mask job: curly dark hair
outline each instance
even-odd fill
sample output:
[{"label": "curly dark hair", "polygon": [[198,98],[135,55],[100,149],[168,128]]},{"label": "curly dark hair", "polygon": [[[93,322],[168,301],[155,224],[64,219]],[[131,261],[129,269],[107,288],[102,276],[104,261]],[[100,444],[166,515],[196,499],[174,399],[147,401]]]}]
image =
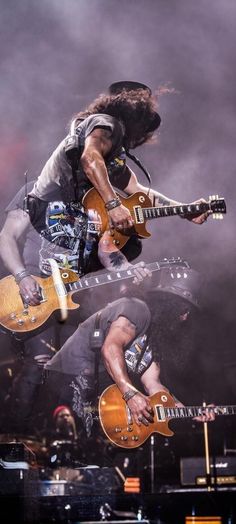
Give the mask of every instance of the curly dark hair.
[{"label": "curly dark hair", "polygon": [[153,302],[147,301],[151,312],[152,320],[149,330],[149,342],[153,351],[154,361],[159,362],[166,361],[176,368],[174,370],[181,370],[189,359],[195,348],[196,336],[197,329],[199,328],[200,314],[198,309],[186,299],[167,292],[160,292]]},{"label": "curly dark hair", "polygon": [[123,122],[125,128],[124,145],[127,149],[134,148],[148,141],[154,132],[150,130],[157,116],[156,110],[157,108],[157,98],[145,89],[128,90],[124,89],[117,94],[110,95],[108,94],[102,94],[91,103],[85,110],[78,113],[75,117],[77,119],[77,123],[90,115],[100,113],[107,114],[112,116]]}]

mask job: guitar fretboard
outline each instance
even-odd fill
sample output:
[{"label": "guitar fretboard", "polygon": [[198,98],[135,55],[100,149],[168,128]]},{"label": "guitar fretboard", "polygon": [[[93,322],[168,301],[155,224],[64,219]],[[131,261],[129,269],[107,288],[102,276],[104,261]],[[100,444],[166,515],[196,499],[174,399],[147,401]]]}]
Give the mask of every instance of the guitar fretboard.
[{"label": "guitar fretboard", "polygon": [[200,213],[204,213],[210,210],[210,206],[209,203],[201,203],[197,204],[189,204],[174,206],[152,207],[146,208],[142,208],[143,215],[144,219],[148,220],[154,218],[170,216],[179,215],[194,215]]},{"label": "guitar fretboard", "polygon": [[[104,284],[118,281],[128,279],[133,277],[135,273],[135,267],[131,267],[127,270],[115,271],[110,271],[109,273],[105,273],[87,277],[82,277],[79,281],[72,283],[66,284],[65,286],[68,291],[73,291],[75,292],[80,290],[98,286]],[[177,260],[172,262],[172,261],[155,262],[145,265],[151,272],[158,271],[163,267],[170,267],[173,265],[183,265],[183,262]]]},{"label": "guitar fretboard", "polygon": [[216,415],[236,415],[236,405],[230,406],[212,406],[205,407],[201,406],[175,407],[168,407],[166,408],[162,406],[156,406],[157,415],[159,420],[166,418],[190,418],[197,417],[202,415],[206,412],[210,413],[214,413]]}]

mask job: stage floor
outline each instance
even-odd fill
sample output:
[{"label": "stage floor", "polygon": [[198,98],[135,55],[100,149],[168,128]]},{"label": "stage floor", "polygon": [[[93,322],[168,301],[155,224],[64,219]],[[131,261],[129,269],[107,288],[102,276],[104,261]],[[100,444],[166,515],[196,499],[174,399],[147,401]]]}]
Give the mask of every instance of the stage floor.
[{"label": "stage floor", "polygon": [[222,524],[232,524],[236,522],[236,499],[235,495],[236,487],[222,487],[210,492],[205,488],[186,488],[166,486],[162,486],[161,490],[154,493],[145,493],[133,494],[113,493],[78,495],[60,495],[54,494],[42,496],[40,492],[35,492],[32,496],[2,494],[0,498],[0,508],[1,522],[4,524],[12,522],[16,524],[27,523],[38,524],[91,522],[106,521],[125,524],[137,522],[144,523],[154,522],[158,524],[185,524],[187,516],[216,516],[220,517]]}]

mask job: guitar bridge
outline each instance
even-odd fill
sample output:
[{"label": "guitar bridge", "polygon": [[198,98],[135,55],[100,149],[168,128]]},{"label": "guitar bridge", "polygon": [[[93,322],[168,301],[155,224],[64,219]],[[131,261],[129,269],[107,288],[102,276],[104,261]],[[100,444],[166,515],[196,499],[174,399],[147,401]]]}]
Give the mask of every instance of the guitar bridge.
[{"label": "guitar bridge", "polygon": [[141,206],[134,206],[133,209],[135,218],[135,222],[138,224],[144,223],[144,219],[143,212]]}]

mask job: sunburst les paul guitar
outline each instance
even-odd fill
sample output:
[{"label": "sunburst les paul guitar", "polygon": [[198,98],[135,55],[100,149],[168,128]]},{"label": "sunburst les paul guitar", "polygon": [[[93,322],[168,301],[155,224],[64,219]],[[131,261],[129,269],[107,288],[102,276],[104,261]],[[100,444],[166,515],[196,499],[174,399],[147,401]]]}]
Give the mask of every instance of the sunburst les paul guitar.
[{"label": "sunburst les paul guitar", "polygon": [[180,407],[175,407],[175,401],[171,395],[164,391],[159,392],[148,398],[153,409],[154,418],[154,422],[146,426],[142,424],[139,426],[132,420],[131,413],[120,392],[116,385],[112,385],[105,389],[99,400],[99,418],[104,432],[111,442],[116,445],[123,448],[136,448],[143,444],[151,434],[158,433],[169,437],[174,435],[173,431],[169,428],[168,424],[171,419],[181,419],[198,417],[202,415],[206,409],[212,411],[216,415],[236,415],[236,406],[210,406],[206,408],[202,406]]},{"label": "sunburst les paul guitar", "polygon": [[[39,284],[41,296],[40,304],[36,306],[27,306],[23,301],[19,292],[19,288],[13,276],[7,276],[0,281],[0,295],[1,299],[0,310],[0,324],[8,330],[18,333],[25,333],[36,329],[43,325],[48,319],[54,311],[61,309],[61,299],[63,299],[66,310],[73,310],[79,308],[79,303],[74,302],[72,298],[74,294],[78,294],[80,291],[105,284],[110,284],[119,281],[133,278],[135,268],[134,266],[126,270],[108,272],[80,278],[74,271],[67,269],[60,269],[60,278],[55,281],[52,276],[45,278],[34,276]],[[178,258],[174,258],[151,263],[146,266],[152,273],[158,271],[163,268],[168,268],[174,272],[181,274],[181,269],[188,268],[188,263]]]},{"label": "sunburst les paul guitar", "polygon": [[104,202],[95,188],[91,188],[85,195],[83,199],[83,204],[87,212],[94,210],[97,212],[101,234],[108,230],[113,238],[113,243],[120,249],[125,245],[131,235],[135,234],[142,238],[147,238],[152,235],[146,230],[146,222],[153,219],[174,216],[185,216],[192,217],[210,211],[213,218],[222,219],[226,211],[226,207],[225,200],[217,195],[209,197],[209,201],[204,203],[192,204],[174,205],[158,207],[153,207],[150,197],[142,192],[137,192],[126,198],[119,195],[122,204],[129,209],[131,215],[133,220],[133,227],[128,230],[124,230],[120,232],[111,227],[108,214],[105,208]]}]

